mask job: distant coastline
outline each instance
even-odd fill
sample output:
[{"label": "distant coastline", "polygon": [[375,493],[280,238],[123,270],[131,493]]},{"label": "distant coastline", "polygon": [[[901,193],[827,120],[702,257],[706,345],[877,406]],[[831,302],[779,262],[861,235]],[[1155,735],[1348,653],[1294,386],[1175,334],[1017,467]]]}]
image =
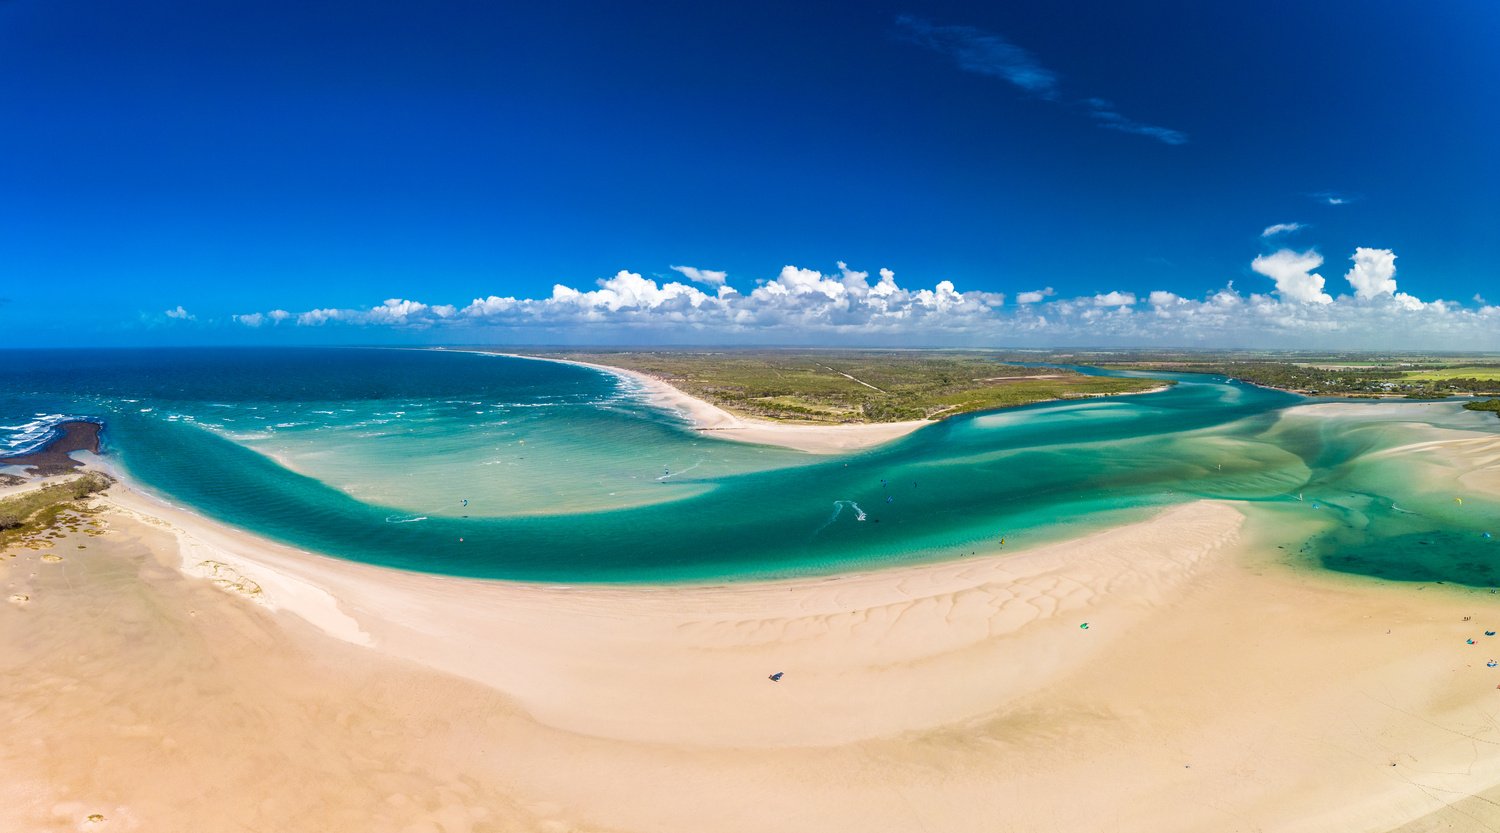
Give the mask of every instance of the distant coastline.
[{"label": "distant coastline", "polygon": [[888,423],[866,423],[839,425],[813,425],[771,421],[738,416],[714,404],[690,395],[665,381],[642,372],[606,365],[563,358],[484,350],[464,350],[472,353],[573,365],[605,372],[640,386],[647,399],[657,406],[679,413],[699,431],[723,439],[754,444],[778,446],[815,454],[839,454],[875,446],[899,438],[933,423],[937,420],[916,420]]},{"label": "distant coastline", "polygon": [[[434,348],[450,352],[467,352],[580,366],[608,373],[637,385],[652,403],[680,414],[699,431],[724,439],[755,444],[778,446],[816,454],[839,454],[876,446],[899,438],[961,412],[928,419],[838,424],[813,424],[760,418],[736,414],[716,404],[692,395],[661,378],[638,370],[569,358],[473,348]],[[1084,393],[1042,401],[1057,401],[1155,393],[1170,389],[1171,383],[1165,383],[1143,390],[1102,393]]]}]

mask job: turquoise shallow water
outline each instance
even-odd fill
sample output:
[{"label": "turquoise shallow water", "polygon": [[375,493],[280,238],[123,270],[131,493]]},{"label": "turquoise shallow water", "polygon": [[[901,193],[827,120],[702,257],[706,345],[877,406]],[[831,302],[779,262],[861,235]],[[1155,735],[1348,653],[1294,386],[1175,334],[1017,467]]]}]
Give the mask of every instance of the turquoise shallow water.
[{"label": "turquoise shallow water", "polygon": [[567,365],[436,351],[325,348],[321,350],[23,351],[0,352],[0,447],[33,444],[62,415],[105,419],[107,452],[144,487],[215,518],[306,549],[394,567],[471,576],[572,582],[715,580],[810,574],[959,556],[997,546],[1020,547],[1071,537],[1148,514],[1157,508],[1203,497],[1235,499],[1317,519],[1316,532],[1297,544],[1296,556],[1330,569],[1404,580],[1441,580],[1486,587],[1500,582],[1500,550],[1482,532],[1500,529],[1494,504],[1473,495],[1459,508],[1442,479],[1452,474],[1382,452],[1444,428],[1495,432],[1500,421],[1449,406],[1388,405],[1372,416],[1344,419],[1298,416],[1302,398],[1213,378],[1182,375],[1173,389],[1157,394],[1050,404],[950,419],[877,449],[834,459],[710,439],[691,431],[678,416],[649,407],[615,376]]}]

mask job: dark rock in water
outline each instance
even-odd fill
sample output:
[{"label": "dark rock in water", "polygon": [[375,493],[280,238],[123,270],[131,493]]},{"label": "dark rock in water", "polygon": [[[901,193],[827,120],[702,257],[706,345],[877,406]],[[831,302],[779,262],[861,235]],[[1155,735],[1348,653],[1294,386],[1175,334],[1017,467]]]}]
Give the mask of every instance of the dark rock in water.
[{"label": "dark rock in water", "polygon": [[81,464],[69,456],[72,452],[84,450],[97,454],[100,448],[100,433],[103,427],[100,423],[81,420],[60,423],[56,429],[56,435],[41,448],[25,454],[8,457],[0,457],[0,466],[26,466],[32,475],[43,476],[59,474],[78,468]]}]

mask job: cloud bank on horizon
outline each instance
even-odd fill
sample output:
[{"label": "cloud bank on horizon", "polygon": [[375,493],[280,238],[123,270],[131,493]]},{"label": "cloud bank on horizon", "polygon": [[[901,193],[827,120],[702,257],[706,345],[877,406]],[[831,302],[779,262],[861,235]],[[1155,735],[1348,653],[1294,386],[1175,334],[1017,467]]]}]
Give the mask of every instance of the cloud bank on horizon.
[{"label": "cloud bank on horizon", "polygon": [[623,269],[586,290],[558,283],[547,298],[488,295],[461,305],[395,298],[369,308],[319,308],[296,312],[279,309],[234,315],[233,323],[249,329],[343,327],[428,331],[430,337],[491,338],[502,341],[541,340],[561,333],[605,343],[679,342],[794,343],[856,341],[921,345],[1123,344],[1222,347],[1240,346],[1489,349],[1500,347],[1500,306],[1424,300],[1398,290],[1393,250],[1359,247],[1344,278],[1350,292],[1333,295],[1319,270],[1325,259],[1315,250],[1282,249],[1254,258],[1249,268],[1270,281],[1263,291],[1241,292],[1232,281],[1201,298],[1186,297],[1167,291],[1108,290],[1085,296],[1061,298],[1051,286],[1020,292],[1011,300],[1001,293],[962,290],[946,279],[929,288],[907,288],[886,268],[872,276],[841,263],[830,273],[787,265],[776,276],[741,291],[720,271],[680,265],[670,268],[710,291],[677,280],[657,279]]}]

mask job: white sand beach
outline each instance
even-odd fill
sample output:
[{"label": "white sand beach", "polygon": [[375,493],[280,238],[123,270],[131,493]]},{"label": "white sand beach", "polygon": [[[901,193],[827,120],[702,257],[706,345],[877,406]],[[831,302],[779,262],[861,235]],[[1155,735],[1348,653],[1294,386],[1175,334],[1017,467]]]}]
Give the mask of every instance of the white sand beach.
[{"label": "white sand beach", "polygon": [[692,396],[662,380],[645,373],[611,366],[558,358],[506,353],[488,353],[516,358],[563,363],[592,368],[623,378],[638,386],[647,400],[662,408],[680,413],[698,430],[720,439],[788,448],[815,454],[838,454],[879,445],[906,435],[922,427],[933,424],[933,420],[913,420],[899,422],[827,425],[784,423],[738,416],[713,404]]},{"label": "white sand beach", "polygon": [[948,562],[797,581],[660,587],[526,585],[399,572],[283,548],[118,486],[101,499],[100,530],[78,529],[42,548],[13,550],[0,569],[10,603],[0,607],[0,637],[6,646],[0,695],[8,739],[1,749],[0,830],[561,831],[783,831],[1088,831],[1305,830],[1477,829],[1500,823],[1499,670],[1484,666],[1500,647],[1478,634],[1500,620],[1488,593],[1341,578],[1288,565],[1275,547],[1298,530],[1254,527],[1233,505],[1202,501],[1075,541]]}]

